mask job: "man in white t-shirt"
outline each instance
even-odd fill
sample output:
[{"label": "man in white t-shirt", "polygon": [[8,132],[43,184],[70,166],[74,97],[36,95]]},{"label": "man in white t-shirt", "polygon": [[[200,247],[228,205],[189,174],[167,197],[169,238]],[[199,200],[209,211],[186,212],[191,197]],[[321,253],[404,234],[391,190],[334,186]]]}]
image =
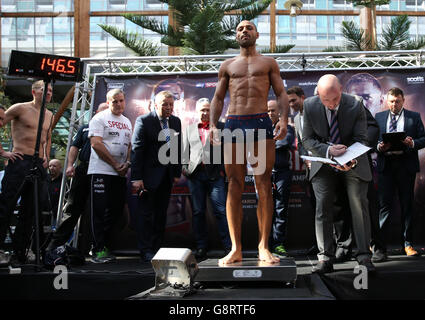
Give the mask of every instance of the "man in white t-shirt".
[{"label": "man in white t-shirt", "polygon": [[107,102],[110,108],[95,115],[91,120],[89,124],[89,136],[92,148],[89,164],[88,173],[91,177],[91,220],[93,237],[92,262],[97,263],[104,263],[112,260],[115,258],[108,249],[110,245],[110,233],[113,226],[122,213],[124,208],[126,191],[126,173],[131,164],[129,160],[130,156],[131,144],[132,126],[130,120],[122,115],[125,108],[125,101],[124,92],[119,89],[112,89],[107,94]]}]

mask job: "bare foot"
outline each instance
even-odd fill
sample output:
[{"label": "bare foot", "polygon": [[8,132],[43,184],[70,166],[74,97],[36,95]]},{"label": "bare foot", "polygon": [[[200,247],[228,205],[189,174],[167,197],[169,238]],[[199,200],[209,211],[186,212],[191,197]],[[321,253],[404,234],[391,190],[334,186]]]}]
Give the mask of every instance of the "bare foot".
[{"label": "bare foot", "polygon": [[232,263],[242,261],[242,252],[240,251],[232,251],[234,250],[230,251],[228,255],[227,255],[223,258],[219,260],[218,264],[221,265],[231,264]]},{"label": "bare foot", "polygon": [[268,263],[277,263],[281,260],[279,258],[275,256],[267,249],[259,249],[259,260],[264,261]]}]

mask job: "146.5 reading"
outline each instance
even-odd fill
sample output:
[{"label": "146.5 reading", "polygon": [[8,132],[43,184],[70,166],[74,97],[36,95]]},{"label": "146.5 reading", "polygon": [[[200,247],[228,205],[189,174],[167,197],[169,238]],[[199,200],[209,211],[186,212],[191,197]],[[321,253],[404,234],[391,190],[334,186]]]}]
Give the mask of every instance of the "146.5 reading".
[{"label": "146.5 reading", "polygon": [[47,57],[43,58],[41,63],[40,70],[47,71],[49,71],[61,73],[68,73],[72,74],[75,73],[76,67],[75,65],[77,61],[75,60],[69,60],[61,58],[57,59],[53,58],[45,58]]}]

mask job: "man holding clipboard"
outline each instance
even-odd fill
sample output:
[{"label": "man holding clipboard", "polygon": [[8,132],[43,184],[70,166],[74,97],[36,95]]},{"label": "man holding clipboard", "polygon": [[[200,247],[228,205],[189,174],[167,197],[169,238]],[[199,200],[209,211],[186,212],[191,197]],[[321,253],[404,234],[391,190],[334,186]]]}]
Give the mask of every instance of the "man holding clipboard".
[{"label": "man holding clipboard", "polygon": [[353,229],[358,251],[355,259],[370,272],[374,272],[375,268],[371,261],[371,253],[369,249],[370,239],[370,226],[367,193],[368,183],[372,177],[366,153],[358,157],[350,157],[349,162],[341,161],[339,165],[333,164],[333,160],[347,153],[347,147],[356,143],[367,144],[367,125],[365,109],[361,98],[343,93],[341,84],[336,76],[329,74],[320,77],[317,86],[319,95],[308,98],[304,101],[303,137],[302,142],[304,147],[319,159],[327,158],[329,165],[324,164],[320,161],[313,161],[309,177],[312,183],[316,199],[316,215],[315,219],[316,239],[319,251],[317,264],[312,271],[320,274],[332,272],[335,258],[335,249],[333,235],[333,223],[334,201],[338,186],[339,177],[343,180],[349,200]]},{"label": "man holding clipboard", "polygon": [[[387,224],[388,218],[392,211],[393,198],[395,190],[398,189],[398,194],[400,203],[404,249],[407,256],[419,256],[418,252],[412,247],[412,224],[414,193],[414,189],[416,173],[420,171],[419,165],[418,150],[425,148],[425,135],[424,126],[419,113],[408,110],[403,108],[404,100],[404,95],[402,90],[398,88],[393,88],[388,91],[386,99],[388,110],[376,114],[376,119],[379,125],[381,134],[377,148],[378,152],[378,160],[377,164],[378,174],[379,222],[381,233],[385,232],[385,228]],[[379,251],[386,255],[385,243],[381,249],[372,243],[372,250]]]}]

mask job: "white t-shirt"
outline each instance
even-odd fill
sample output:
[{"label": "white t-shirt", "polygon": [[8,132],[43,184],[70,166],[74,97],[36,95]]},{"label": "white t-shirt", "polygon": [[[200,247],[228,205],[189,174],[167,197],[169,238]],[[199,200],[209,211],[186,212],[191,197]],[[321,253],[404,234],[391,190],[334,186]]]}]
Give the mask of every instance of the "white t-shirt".
[{"label": "white t-shirt", "polygon": [[[95,115],[89,123],[89,132],[88,137],[96,136],[101,137],[106,148],[113,158],[119,163],[124,163],[127,158],[128,148],[131,142],[132,128],[130,120],[123,115],[117,116],[113,114],[109,109],[107,109]],[[118,173],[107,163],[100,158],[93,148],[91,148],[91,152],[88,171],[88,174],[97,174],[118,175]]]}]

